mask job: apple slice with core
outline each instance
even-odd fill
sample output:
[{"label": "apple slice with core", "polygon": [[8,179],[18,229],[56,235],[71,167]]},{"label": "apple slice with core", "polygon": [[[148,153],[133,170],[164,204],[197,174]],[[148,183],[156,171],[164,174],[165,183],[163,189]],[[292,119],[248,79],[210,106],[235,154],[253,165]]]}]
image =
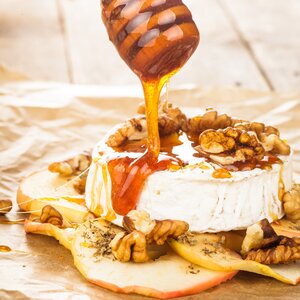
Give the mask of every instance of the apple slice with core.
[{"label": "apple slice with core", "polygon": [[193,234],[184,239],[177,240],[171,239],[169,243],[173,250],[179,255],[188,261],[195,264],[212,270],[225,271],[239,270],[251,272],[271,277],[288,284],[297,284],[300,280],[300,261],[294,264],[270,266],[265,265],[249,260],[244,260],[235,252],[224,247],[220,242],[216,241],[216,234]]}]

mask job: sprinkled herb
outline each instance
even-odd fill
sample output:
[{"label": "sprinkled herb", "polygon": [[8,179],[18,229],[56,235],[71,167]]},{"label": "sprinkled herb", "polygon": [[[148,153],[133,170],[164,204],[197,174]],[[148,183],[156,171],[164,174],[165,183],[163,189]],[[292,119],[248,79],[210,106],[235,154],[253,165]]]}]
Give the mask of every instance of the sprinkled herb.
[{"label": "sprinkled herb", "polygon": [[195,266],[196,265],[190,264],[188,267],[187,273],[193,274],[197,274],[200,273],[200,269]]},{"label": "sprinkled herb", "polygon": [[104,229],[100,228],[102,227],[97,226],[97,222],[93,222],[91,221],[85,224],[86,230],[83,232],[82,237],[83,237],[85,242],[90,245],[91,248],[95,248],[96,252],[95,250],[94,257],[97,259],[101,259],[101,257],[113,258],[111,249],[110,244],[116,234],[112,227],[110,226],[103,226]]},{"label": "sprinkled herb", "polygon": [[194,234],[192,232],[188,232],[182,235],[177,238],[177,241],[183,244],[188,244],[186,245],[195,246],[197,243],[197,239],[196,239]]}]

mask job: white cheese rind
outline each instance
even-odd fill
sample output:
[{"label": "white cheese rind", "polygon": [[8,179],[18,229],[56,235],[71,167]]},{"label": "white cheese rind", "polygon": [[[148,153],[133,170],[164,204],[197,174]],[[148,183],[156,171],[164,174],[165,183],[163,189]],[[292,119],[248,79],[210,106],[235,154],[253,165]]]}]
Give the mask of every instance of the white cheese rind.
[{"label": "white cheese rind", "polygon": [[[213,167],[208,164],[209,169],[193,168],[186,168],[176,171],[161,171],[150,175],[145,184],[138,204],[137,209],[147,211],[153,219],[167,219],[182,220],[188,222],[192,231],[205,232],[215,232],[245,229],[249,226],[265,218],[272,221],[282,218],[284,214],[282,204],[279,198],[279,183],[284,183],[285,190],[290,190],[292,185],[292,154],[288,157],[281,157],[284,165],[274,164],[272,170],[255,169],[250,171],[232,172],[232,179],[216,179],[212,177]],[[94,149],[94,159],[89,172],[86,189],[86,200],[87,206],[92,212],[97,213],[96,207],[102,207],[104,216],[108,215],[111,205],[111,180],[107,168],[106,161],[99,156],[98,151],[103,141]],[[114,222],[120,226],[122,216],[116,216],[117,218]],[[107,172],[107,180],[103,179],[103,169]]]},{"label": "white cheese rind", "polygon": [[274,165],[272,170],[268,171],[259,169],[241,172],[232,172],[233,178],[229,179],[214,179],[212,176],[212,170],[191,169],[186,169],[174,172],[166,171],[156,173],[150,176],[145,185],[137,208],[148,212],[152,218],[159,219],[176,219],[183,220],[189,223],[191,230],[203,232],[215,232],[245,229],[249,226],[265,218],[271,221],[278,218],[282,218],[284,214],[281,201],[279,199],[279,181],[283,181],[287,190],[291,189],[292,181],[292,173],[291,160],[287,160],[284,164],[284,171],[281,177],[281,165]]}]

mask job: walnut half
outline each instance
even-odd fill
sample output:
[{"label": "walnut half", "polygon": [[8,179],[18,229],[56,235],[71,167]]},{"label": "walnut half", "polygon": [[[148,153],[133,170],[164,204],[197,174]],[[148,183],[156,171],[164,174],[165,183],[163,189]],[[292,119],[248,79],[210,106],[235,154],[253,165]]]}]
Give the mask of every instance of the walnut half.
[{"label": "walnut half", "polygon": [[150,258],[147,252],[147,246],[153,243],[159,245],[163,245],[167,239],[172,237],[176,238],[187,232],[189,227],[187,223],[182,221],[165,220],[159,221],[151,220],[150,216],[147,212],[134,210],[129,213],[128,215],[123,218],[123,227],[128,232],[122,232],[116,235],[110,244],[114,257],[121,262],[127,262],[131,261],[139,263],[149,261]]},{"label": "walnut half", "polygon": [[146,238],[149,244],[150,243],[154,242],[158,245],[162,245],[170,238],[177,238],[188,231],[189,227],[188,223],[184,222],[185,221],[169,220],[163,220],[161,221],[156,221],[156,224],[154,228],[146,237]]},{"label": "walnut half", "polygon": [[209,129],[213,129],[215,130],[220,129],[224,129],[228,127],[233,126],[234,120],[226,114],[218,114],[218,112],[213,109],[207,109],[205,113],[203,115],[199,115],[188,119],[188,123],[187,128],[188,132],[192,133],[193,134],[200,134],[204,131]]},{"label": "walnut half", "polygon": [[[125,122],[111,135],[109,137],[106,143],[109,147],[119,147],[123,145],[126,141],[136,141],[145,139],[148,135],[147,130],[147,125],[145,113],[145,108],[144,104],[138,106],[138,113],[142,115],[131,119]],[[178,107],[174,107],[173,105],[166,101],[159,104],[158,115],[158,123],[160,136],[167,136],[180,131],[186,129],[187,118],[181,111]]]},{"label": "walnut half", "polygon": [[51,163],[48,167],[49,172],[58,173],[62,176],[66,177],[79,175],[81,173],[88,169],[91,163],[92,159],[91,155],[91,151],[84,151],[84,152],[64,161]]},{"label": "walnut half", "polygon": [[282,236],[278,236],[266,218],[258,223],[251,226],[247,228],[246,235],[242,244],[242,248],[241,252],[245,260],[252,260],[264,264],[279,264],[286,263],[300,259],[300,238],[290,238]]},{"label": "walnut half", "polygon": [[51,205],[47,205],[45,206],[44,206],[41,212],[40,218],[40,222],[42,223],[46,223],[51,224],[55,226],[63,228],[72,227],[70,223],[68,222],[66,218],[64,218],[62,214],[56,209],[52,206]]},{"label": "walnut half", "polygon": [[265,126],[265,124],[257,122],[250,122],[229,117],[228,115],[224,114],[218,114],[218,112],[212,109],[207,109],[203,115],[199,115],[192,118],[188,119],[187,132],[194,134],[200,134],[207,130],[217,130],[229,128],[231,127],[249,133],[256,135],[258,140],[264,148],[265,151],[274,154],[285,155],[289,155],[291,150],[289,145],[285,141],[280,138],[279,130],[271,126]]},{"label": "walnut half", "polygon": [[211,159],[223,165],[228,165],[233,164],[236,162],[244,162],[254,158],[259,160],[263,158],[265,153],[264,149],[258,140],[256,135],[245,132],[236,128],[228,127],[228,128],[216,130],[211,129],[205,131],[200,134],[199,139],[199,146],[195,147],[197,151],[207,156]]},{"label": "walnut half", "polygon": [[293,185],[292,190],[284,194],[283,199],[283,204],[285,213],[288,219],[295,221],[300,220],[300,184],[297,184]]},{"label": "walnut half", "polygon": [[189,228],[189,226],[186,222],[182,221],[174,220],[163,220],[159,221],[150,219],[150,215],[146,212],[142,211],[138,211],[134,210],[136,211],[131,211],[128,215],[123,218],[123,224],[124,228],[130,232],[136,230],[138,230],[144,234],[147,240],[148,244],[154,242],[159,245],[163,245],[167,240],[169,238],[176,238],[183,234],[187,232]]},{"label": "walnut half", "polygon": [[265,265],[274,264],[279,264],[291,262],[295,261],[300,259],[300,238],[282,238],[278,245],[271,248],[252,250],[246,254],[245,259],[255,261]]},{"label": "walnut half", "polygon": [[134,231],[126,235],[125,231],[117,234],[110,244],[114,257],[118,260],[122,262],[127,262],[132,261],[137,263],[141,263],[149,261],[149,257],[147,253],[146,245],[147,245],[146,239],[144,234],[138,231]]},{"label": "walnut half", "polygon": [[272,246],[272,242],[273,243],[279,240],[279,238],[276,233],[267,219],[265,219],[261,221],[248,227],[246,231],[246,235],[243,241],[241,249],[241,253],[244,254],[254,249],[255,250],[264,247]]}]

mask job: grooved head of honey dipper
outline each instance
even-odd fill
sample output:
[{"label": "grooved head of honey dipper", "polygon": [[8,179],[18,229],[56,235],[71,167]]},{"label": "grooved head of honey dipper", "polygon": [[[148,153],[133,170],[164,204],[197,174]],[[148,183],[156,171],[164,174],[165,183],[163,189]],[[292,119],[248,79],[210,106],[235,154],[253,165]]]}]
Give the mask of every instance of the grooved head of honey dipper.
[{"label": "grooved head of honey dipper", "polygon": [[130,68],[144,81],[155,81],[169,74],[173,74],[185,64],[196,49],[200,39],[198,30],[192,18],[191,13],[181,0],[122,0],[102,0],[102,17],[110,38],[116,47],[120,55]]},{"label": "grooved head of honey dipper", "polygon": [[[178,39],[171,40],[166,39],[164,35],[161,35],[156,41],[154,46],[144,47],[140,49],[129,65],[140,78],[145,81],[153,81],[163,77],[169,74],[176,73],[189,59],[196,49],[199,43],[199,34],[195,34],[191,35],[184,34]],[[177,30],[181,30],[178,27]]]}]

